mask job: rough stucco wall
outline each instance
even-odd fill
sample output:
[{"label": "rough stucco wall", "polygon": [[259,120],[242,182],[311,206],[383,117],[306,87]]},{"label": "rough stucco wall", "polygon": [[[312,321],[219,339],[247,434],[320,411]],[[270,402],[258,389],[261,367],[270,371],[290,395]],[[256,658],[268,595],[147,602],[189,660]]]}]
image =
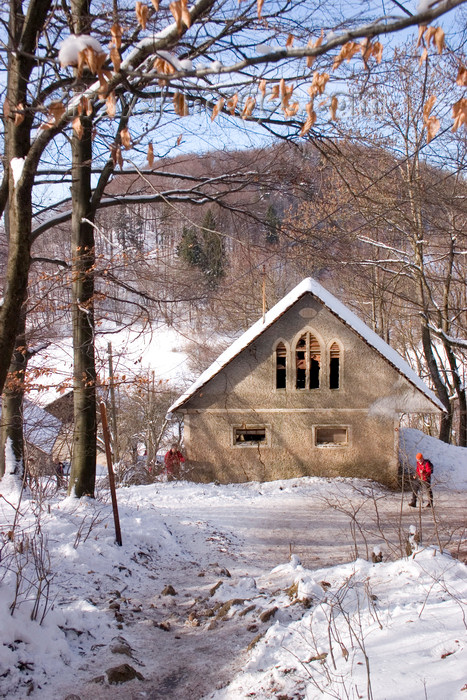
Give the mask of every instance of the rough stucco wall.
[{"label": "rough stucco wall", "polygon": [[[306,295],[186,403],[185,446],[193,480],[230,482],[250,480],[267,480],[305,475],[366,477],[394,486],[397,481],[397,435],[395,419],[398,410],[433,411],[432,404],[367,344],[310,295]],[[298,339],[306,330],[311,331],[321,344],[321,365],[320,388],[311,390],[294,389],[295,375],[293,350]],[[350,444],[340,447],[315,447],[313,437],[313,426],[347,426]],[[268,444],[258,446],[233,446],[233,425],[267,425]],[[329,390],[327,353],[331,344],[337,340],[342,347],[339,390]],[[275,346],[281,340],[287,347],[287,389],[275,390]]]},{"label": "rough stucco wall", "polygon": [[[397,461],[395,451],[394,423],[369,418],[363,414],[357,416],[350,411],[332,415],[318,412],[297,414],[270,414],[263,412],[255,416],[249,413],[231,415],[211,413],[190,414],[186,418],[190,439],[185,441],[191,479],[207,482],[217,480],[224,483],[253,480],[264,481],[308,475],[330,477],[341,476],[371,478],[394,487],[397,482]],[[232,446],[232,425],[243,422],[247,424],[258,423],[270,427],[270,444],[257,446]],[[316,447],[313,442],[313,425],[348,425],[351,444],[341,447]]]}]

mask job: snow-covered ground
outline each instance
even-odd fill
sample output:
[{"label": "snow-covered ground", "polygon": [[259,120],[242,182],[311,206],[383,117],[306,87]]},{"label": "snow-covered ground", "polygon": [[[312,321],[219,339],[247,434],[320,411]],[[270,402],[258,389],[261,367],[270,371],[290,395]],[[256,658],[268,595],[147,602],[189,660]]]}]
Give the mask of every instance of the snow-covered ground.
[{"label": "snow-covered ground", "polygon": [[[123,546],[116,545],[109,493],[102,484],[96,499],[71,500],[51,482],[33,496],[25,491],[17,509],[19,490],[10,476],[0,481],[0,696],[14,700],[28,697],[49,700],[188,699],[235,700],[245,698],[349,698],[450,700],[467,697],[467,571],[466,566],[467,450],[449,447],[414,431],[405,431],[405,452],[422,451],[435,463],[435,510],[407,508],[408,494],[391,492],[373,483],[359,480],[310,478],[222,486],[163,482],[117,489]],[[117,669],[135,678],[116,685]]]}]

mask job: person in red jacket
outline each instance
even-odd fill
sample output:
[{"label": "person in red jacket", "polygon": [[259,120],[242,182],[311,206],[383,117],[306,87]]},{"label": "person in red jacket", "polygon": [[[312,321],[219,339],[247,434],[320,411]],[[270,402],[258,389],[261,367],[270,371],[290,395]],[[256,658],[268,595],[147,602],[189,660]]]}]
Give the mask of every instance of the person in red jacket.
[{"label": "person in red jacket", "polygon": [[421,488],[422,490],[422,502],[426,494],[428,502],[425,507],[433,507],[433,496],[431,486],[431,477],[433,469],[433,466],[430,460],[424,458],[422,453],[418,453],[416,456],[417,464],[416,469],[416,473],[413,477],[413,481],[412,485],[413,493],[411,502],[407,505],[411,507],[416,507],[417,503],[417,496]]},{"label": "person in red jacket", "polygon": [[181,463],[185,462],[185,458],[178,448],[178,446],[175,442],[171,447],[169,451],[165,454],[164,461],[168,481],[176,480],[180,478],[180,467]]}]

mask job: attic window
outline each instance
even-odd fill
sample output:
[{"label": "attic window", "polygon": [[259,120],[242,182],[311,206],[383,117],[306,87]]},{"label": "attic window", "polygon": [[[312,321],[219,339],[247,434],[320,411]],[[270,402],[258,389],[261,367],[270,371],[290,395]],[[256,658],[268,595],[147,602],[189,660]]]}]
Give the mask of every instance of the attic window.
[{"label": "attic window", "polygon": [[329,389],[339,389],[340,383],[340,349],[337,343],[335,342],[331,345],[330,352],[329,381]]},{"label": "attic window", "polygon": [[347,427],[342,427],[327,426],[323,427],[315,427],[315,445],[323,447],[330,446],[344,446],[348,444],[348,431]]},{"label": "attic window", "polygon": [[319,388],[320,382],[320,369],[321,355],[319,342],[311,333],[307,332],[301,336],[296,345],[296,389],[312,389]]},{"label": "attic window", "polygon": [[255,427],[249,428],[243,427],[234,428],[234,444],[241,446],[256,446],[259,444],[266,442],[266,427]]},{"label": "attic window", "polygon": [[276,348],[276,389],[286,389],[286,348],[283,343],[279,343]]}]

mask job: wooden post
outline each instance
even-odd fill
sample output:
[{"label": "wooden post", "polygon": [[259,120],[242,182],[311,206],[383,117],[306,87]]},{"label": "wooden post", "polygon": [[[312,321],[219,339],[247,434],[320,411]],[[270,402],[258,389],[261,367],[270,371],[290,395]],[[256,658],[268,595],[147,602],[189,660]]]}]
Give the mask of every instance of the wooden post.
[{"label": "wooden post", "polygon": [[113,470],[110,443],[110,438],[107,419],[107,412],[104,402],[100,402],[100,408],[103,432],[106,454],[109,478],[109,483],[111,494],[117,544],[122,547],[122,539],[119,518],[116,494],[114,474]]},{"label": "wooden post", "polygon": [[113,372],[112,345],[109,341],[108,346],[108,355],[109,377],[110,399],[111,403],[112,433],[112,441],[113,453],[115,461],[118,462],[119,460],[118,432],[117,425],[117,416],[115,396],[115,388]]}]

